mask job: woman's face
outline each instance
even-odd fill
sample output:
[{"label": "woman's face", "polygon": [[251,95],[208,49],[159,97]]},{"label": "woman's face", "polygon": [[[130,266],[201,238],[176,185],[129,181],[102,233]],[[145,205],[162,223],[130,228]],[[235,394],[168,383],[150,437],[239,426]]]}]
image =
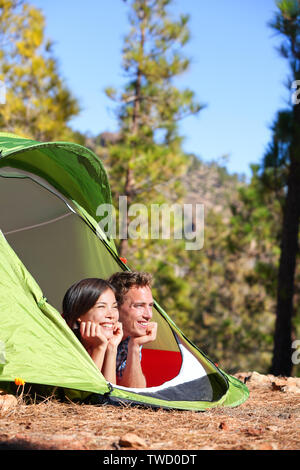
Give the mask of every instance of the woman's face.
[{"label": "woman's face", "polygon": [[116,324],[119,318],[119,314],[117,304],[114,293],[111,289],[108,289],[102,293],[97,300],[94,306],[78,319],[82,322],[86,322],[90,321],[100,325],[103,332],[108,339],[112,337]]}]

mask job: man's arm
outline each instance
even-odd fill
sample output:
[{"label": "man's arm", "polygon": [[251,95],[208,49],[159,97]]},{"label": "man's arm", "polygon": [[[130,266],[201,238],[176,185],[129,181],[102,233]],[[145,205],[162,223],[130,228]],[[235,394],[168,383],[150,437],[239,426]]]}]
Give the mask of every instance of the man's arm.
[{"label": "man's arm", "polygon": [[146,387],[146,380],[144,375],[142,371],[140,359],[140,346],[134,342],[134,338],[130,338],[128,346],[128,353],[125,367],[123,371],[122,377],[118,381],[120,385],[127,387],[136,388],[142,388]]},{"label": "man's arm", "polygon": [[140,348],[142,345],[152,341],[156,338],[157,327],[157,323],[151,322],[149,329],[145,336],[137,337],[131,337],[128,344],[128,352],[126,361],[126,365],[123,372],[122,377],[118,381],[119,384],[126,387],[137,388],[144,388],[147,386],[145,377],[142,370],[140,358]]},{"label": "man's arm", "polygon": [[104,363],[102,369],[102,373],[108,382],[113,383],[111,384],[116,384],[116,359],[118,346],[121,340],[123,335],[122,324],[118,322],[115,327],[114,331],[113,336],[109,339],[104,360]]}]

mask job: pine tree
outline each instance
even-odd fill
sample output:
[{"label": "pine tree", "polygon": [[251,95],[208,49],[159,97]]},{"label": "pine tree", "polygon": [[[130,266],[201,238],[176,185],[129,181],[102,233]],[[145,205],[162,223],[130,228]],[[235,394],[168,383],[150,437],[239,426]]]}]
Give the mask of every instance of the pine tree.
[{"label": "pine tree", "polygon": [[66,86],[60,76],[57,61],[53,55],[51,42],[45,38],[45,19],[41,11],[28,3],[18,0],[0,0],[0,78],[6,85],[6,103],[0,106],[0,124],[2,131],[12,132],[22,136],[34,138],[41,141],[52,140],[67,140],[72,136],[72,132],[68,125],[69,120],[78,114],[79,110],[78,103]]},{"label": "pine tree", "polygon": [[[174,83],[174,79],[188,70],[189,60],[182,54],[182,48],[189,40],[188,16],[182,15],[174,21],[167,10],[172,0],[131,0],[128,5],[129,11],[130,32],[125,39],[123,50],[123,69],[128,80],[124,89],[119,93],[112,88],[106,90],[107,95],[117,103],[117,115],[119,123],[119,143],[110,149],[110,176],[116,190],[114,196],[122,195],[126,196],[128,205],[140,200],[145,202],[145,195],[148,201],[162,201],[161,184],[168,183],[168,190],[176,192],[178,183],[177,178],[185,169],[187,160],[182,151],[178,127],[179,121],[189,115],[198,113],[202,107],[195,101],[194,93],[188,89],[180,90]],[[119,252],[123,256],[127,253],[128,241],[124,236],[120,243]]]},{"label": "pine tree", "polygon": [[[275,375],[290,375],[292,370],[292,320],[294,312],[293,304],[295,283],[296,261],[299,248],[298,244],[300,213],[300,106],[296,101],[291,104],[291,112],[287,115],[289,124],[281,122],[274,133],[273,150],[269,155],[277,165],[279,156],[285,162],[280,166],[286,170],[286,180],[281,239],[280,246],[281,250],[279,266],[277,294],[276,321],[274,340],[274,351],[271,372]],[[283,0],[276,2],[278,9],[271,25],[283,38],[280,50],[282,56],[287,59],[290,67],[289,86],[294,82],[299,85],[300,75],[300,2],[296,0]],[[278,148],[278,142],[286,144]]]}]

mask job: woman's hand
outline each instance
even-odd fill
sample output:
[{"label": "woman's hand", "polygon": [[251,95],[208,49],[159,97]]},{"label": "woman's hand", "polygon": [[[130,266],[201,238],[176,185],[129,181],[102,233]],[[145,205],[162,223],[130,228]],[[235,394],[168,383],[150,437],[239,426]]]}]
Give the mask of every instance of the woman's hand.
[{"label": "woman's hand", "polygon": [[80,321],[80,332],[83,343],[87,350],[91,353],[95,349],[102,348],[106,348],[108,341],[100,325],[96,323],[91,321],[84,322]]},{"label": "woman's hand", "polygon": [[121,341],[122,341],[123,333],[123,329],[122,324],[121,322],[117,322],[114,329],[113,336],[109,339],[108,344],[116,348],[117,348]]}]

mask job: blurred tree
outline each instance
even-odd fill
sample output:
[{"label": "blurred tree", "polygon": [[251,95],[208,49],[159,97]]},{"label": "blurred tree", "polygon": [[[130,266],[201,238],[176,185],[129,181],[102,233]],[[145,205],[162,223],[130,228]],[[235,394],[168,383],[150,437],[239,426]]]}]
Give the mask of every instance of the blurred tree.
[{"label": "blurred tree", "polygon": [[[263,160],[260,179],[266,193],[274,197],[278,202],[281,208],[280,217],[274,217],[278,222],[278,227],[274,226],[274,236],[276,233],[276,245],[281,247],[284,234],[284,219],[286,208],[286,204],[291,167],[291,163],[290,154],[293,141],[293,136],[294,116],[292,110],[288,109],[278,112],[276,119],[272,128],[273,136]],[[292,288],[289,292],[291,296],[291,317],[285,322],[282,318],[280,322],[277,315],[277,335],[280,336],[282,331],[282,321],[287,329],[286,334],[286,343],[289,336],[291,342],[300,332],[299,326],[300,315],[300,305],[297,301],[299,288],[299,281],[297,273],[297,251],[296,249],[294,263],[295,263]],[[281,311],[281,315],[285,310],[283,302],[281,289],[286,287],[282,282],[282,277],[286,283],[285,274],[284,263],[278,273],[276,282],[277,288],[277,314]],[[273,362],[271,372],[277,372],[273,368],[277,352],[275,335]],[[297,368],[296,365],[289,364],[290,371]],[[280,262],[285,263],[282,259],[283,254],[281,250],[281,255]],[[283,375],[282,373],[277,375]]]},{"label": "blurred tree", "polygon": [[[178,132],[178,122],[185,117],[199,112],[201,107],[195,100],[194,93],[188,89],[180,90],[173,83],[174,79],[187,71],[190,61],[182,55],[181,48],[189,41],[188,16],[182,14],[178,20],[173,20],[167,10],[172,0],[130,0],[128,4],[131,30],[125,39],[123,51],[123,69],[128,80],[123,91],[119,93],[111,87],[106,90],[107,95],[118,104],[117,115],[119,122],[119,143],[110,147],[110,173],[115,199],[120,195],[126,196],[128,207],[134,202],[141,201],[149,203],[151,201],[162,202],[162,195],[160,191],[160,185],[168,182],[169,192],[176,192],[178,188],[178,176],[185,170],[187,161],[181,149],[181,139]],[[126,255],[128,244],[127,236],[128,218],[119,247],[120,256]]]},{"label": "blurred tree", "polygon": [[[228,286],[230,291],[235,288],[235,313],[240,312],[240,323],[241,329],[239,333],[248,364],[265,372],[269,370],[272,357],[273,334],[274,328],[274,313],[276,305],[276,296],[279,256],[279,246],[282,222],[282,210],[283,194],[269,174],[266,182],[266,174],[263,170],[263,165],[251,165],[252,173],[251,181],[238,189],[238,198],[231,205],[231,217],[226,238],[226,248],[225,253],[228,260],[228,268],[225,276],[226,280],[231,279],[232,285]],[[241,361],[246,361],[244,356]]]},{"label": "blurred tree", "polygon": [[[290,376],[292,369],[292,325],[295,275],[297,254],[299,249],[298,242],[300,211],[300,107],[297,100],[293,100],[290,112],[280,114],[273,132],[273,139],[270,150],[265,158],[265,166],[267,179],[270,175],[270,168],[272,168],[271,177],[276,183],[283,181],[284,187],[283,217],[280,248],[281,248],[278,277],[277,292],[276,322],[274,340],[274,349],[271,374]],[[293,84],[300,86],[300,2],[296,0],[281,0],[276,2],[278,9],[270,26],[281,34],[283,39],[280,49],[281,55],[287,59],[290,67],[289,86],[290,91]],[[280,180],[278,180],[278,169],[280,173]]]},{"label": "blurred tree", "polygon": [[0,0],[0,78],[6,85],[6,103],[0,107],[0,124],[2,131],[12,132],[22,136],[34,138],[41,141],[54,140],[67,140],[72,137],[72,132],[68,125],[69,120],[79,113],[78,103],[64,83],[59,74],[57,62],[52,53],[52,43],[45,39],[45,18],[40,10],[21,0]]},{"label": "blurred tree", "polygon": [[[189,309],[189,317],[192,327],[190,334],[190,338],[213,359],[229,371],[248,370],[252,368],[258,370],[265,371],[270,361],[271,354],[270,347],[270,322],[273,318],[272,309],[272,298],[266,294],[265,286],[253,275],[253,270],[259,251],[259,247],[246,240],[247,234],[237,233],[238,228],[235,224],[239,218],[244,219],[247,211],[237,198],[236,202],[238,206],[239,213],[228,221],[224,219],[224,212],[227,208],[225,204],[223,212],[217,212],[214,207],[206,211],[205,222],[205,241],[203,250],[186,252],[184,280],[188,282],[189,288],[188,298],[191,305]],[[231,187],[232,195],[238,196],[235,187]]]}]

